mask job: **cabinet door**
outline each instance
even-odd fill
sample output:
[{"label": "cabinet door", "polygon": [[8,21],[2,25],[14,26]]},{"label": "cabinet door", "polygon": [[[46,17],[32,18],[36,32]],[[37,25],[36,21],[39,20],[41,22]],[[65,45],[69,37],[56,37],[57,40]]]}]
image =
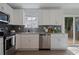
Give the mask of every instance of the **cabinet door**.
[{"label": "cabinet door", "polygon": [[55,18],[56,14],[55,10],[49,10],[49,25],[56,25],[56,21]]},{"label": "cabinet door", "polygon": [[61,10],[56,10],[55,16],[56,24],[57,25],[63,25],[64,18],[63,15],[63,11]]},{"label": "cabinet door", "polygon": [[60,45],[62,49],[66,49],[67,47],[67,38],[68,40],[67,35],[62,35],[60,39]]},{"label": "cabinet door", "polygon": [[43,13],[44,17],[43,16],[44,24],[45,25],[49,25],[50,23],[49,19],[50,21],[49,14],[50,16],[49,10],[45,10],[43,11],[44,15]]},{"label": "cabinet door", "polygon": [[2,3],[0,3],[0,11],[2,11]]},{"label": "cabinet door", "polygon": [[19,9],[15,9],[13,12],[13,19],[14,17],[13,23],[16,25],[23,25],[23,10]]},{"label": "cabinet door", "polygon": [[39,25],[44,25],[44,18],[43,20],[44,16],[43,14],[45,13],[41,10],[40,9],[39,17],[39,21],[38,19]]},{"label": "cabinet door", "polygon": [[38,47],[38,43],[39,43],[37,39],[36,41],[36,37],[35,39],[31,39],[30,44],[30,48],[35,49],[39,48]]},{"label": "cabinet door", "polygon": [[59,34],[55,35],[52,35],[51,40],[51,48],[54,49],[66,49],[67,47],[67,35],[61,34],[57,35]]},{"label": "cabinet door", "polygon": [[40,16],[39,21],[39,25],[49,25],[49,14],[48,10],[40,10],[40,15],[39,13]]},{"label": "cabinet door", "polygon": [[22,48],[21,47],[21,37],[19,36],[22,36],[17,34],[16,37],[16,49]]},{"label": "cabinet door", "polygon": [[[57,43],[59,44],[55,47],[61,49],[66,49],[67,47],[67,36],[62,34],[58,36],[57,36],[55,40],[57,42],[59,42]],[[58,46],[59,45],[59,47],[57,47]],[[55,43],[55,45],[56,45],[56,44]]]},{"label": "cabinet door", "polygon": [[24,49],[28,50],[37,49],[39,48],[39,35],[32,35],[34,34],[30,35],[29,34],[27,35],[21,35],[21,48]]},{"label": "cabinet door", "polygon": [[55,44],[54,42],[54,48],[57,49],[65,49],[66,47],[65,43],[66,45],[66,43],[64,39],[60,38],[55,38],[57,39],[54,39]]},{"label": "cabinet door", "polygon": [[5,5],[4,7],[5,4],[4,3],[0,3],[0,10],[1,12],[5,12]]},{"label": "cabinet door", "polygon": [[28,48],[29,50],[30,46],[30,41],[31,41],[29,37],[25,36],[22,35],[21,38],[21,47],[24,49]]},{"label": "cabinet door", "polygon": [[55,38],[54,39],[54,47],[55,49],[59,49],[62,48],[61,45],[62,41],[61,43],[61,39]]},{"label": "cabinet door", "polygon": [[29,36],[30,40],[30,48],[34,49],[38,49],[39,47],[39,35],[32,35],[30,38]]},{"label": "cabinet door", "polygon": [[55,41],[55,36],[52,35],[51,38],[51,50],[55,49],[55,44],[58,45],[56,39]]}]

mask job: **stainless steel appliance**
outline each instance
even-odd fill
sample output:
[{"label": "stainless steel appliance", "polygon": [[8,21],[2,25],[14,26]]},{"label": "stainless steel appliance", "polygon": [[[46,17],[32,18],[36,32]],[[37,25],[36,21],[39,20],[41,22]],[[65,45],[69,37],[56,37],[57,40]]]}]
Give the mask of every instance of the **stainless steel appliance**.
[{"label": "stainless steel appliance", "polygon": [[1,47],[2,51],[1,49],[1,54],[8,55],[16,54],[15,53],[15,47],[16,43],[15,45],[16,41],[16,37],[15,33],[12,33],[5,30],[7,29],[3,28],[0,28],[0,36],[2,41],[1,44],[3,47],[2,49]]},{"label": "stainless steel appliance", "polygon": [[5,47],[4,54],[6,55],[10,55],[15,53],[15,48],[16,42],[15,44],[16,40],[16,35],[12,35],[11,36],[7,36],[6,35],[5,40],[4,44],[5,43],[4,49]]},{"label": "stainless steel appliance", "polygon": [[50,50],[50,34],[46,33],[42,33],[41,35],[40,33],[39,40],[39,49]]},{"label": "stainless steel appliance", "polygon": [[10,22],[9,18],[10,16],[9,15],[4,13],[0,11],[0,35],[3,39],[2,46],[3,44],[3,50],[2,51],[3,53],[1,54],[8,55],[14,54],[15,50],[15,47],[16,43],[15,45],[16,37],[15,33],[12,33],[10,29],[10,27],[8,23]]},{"label": "stainless steel appliance", "polygon": [[0,11],[0,22],[9,23],[10,20],[9,19],[10,16],[9,15],[4,13]]}]

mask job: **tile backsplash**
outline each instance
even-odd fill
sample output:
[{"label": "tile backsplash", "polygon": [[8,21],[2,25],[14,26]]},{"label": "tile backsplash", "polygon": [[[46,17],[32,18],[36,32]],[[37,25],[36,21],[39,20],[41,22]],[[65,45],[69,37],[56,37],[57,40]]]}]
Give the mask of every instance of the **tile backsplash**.
[{"label": "tile backsplash", "polygon": [[[45,29],[43,28],[47,28],[49,33],[57,33],[61,32],[61,25],[39,25],[39,28],[24,28],[24,26],[17,26],[11,27],[16,30],[16,32],[20,31],[21,32],[45,32]],[[20,28],[20,29],[19,30],[19,28]]]},{"label": "tile backsplash", "polygon": [[40,32],[45,32],[45,27],[48,31],[46,32],[55,33],[61,32],[61,25],[41,25],[39,26]]},{"label": "tile backsplash", "polygon": [[17,32],[46,32],[45,29],[49,30],[47,32],[53,33],[57,33],[61,32],[61,25],[39,25],[39,27],[37,28],[24,28],[24,25],[15,25],[5,24],[7,25],[3,24],[5,25],[0,25],[0,29],[2,27],[8,27],[8,30],[15,30]]},{"label": "tile backsplash", "polygon": [[39,28],[24,28],[24,30],[22,31],[27,32],[39,32]]},{"label": "tile backsplash", "polygon": [[9,30],[15,30],[17,32],[22,32],[24,29],[24,25],[10,25],[8,26]]}]

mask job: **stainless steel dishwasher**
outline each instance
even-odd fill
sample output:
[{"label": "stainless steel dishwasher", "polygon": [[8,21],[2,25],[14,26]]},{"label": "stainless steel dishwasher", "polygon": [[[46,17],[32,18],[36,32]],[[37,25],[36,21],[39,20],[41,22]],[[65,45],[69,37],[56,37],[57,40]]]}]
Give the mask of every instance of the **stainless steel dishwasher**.
[{"label": "stainless steel dishwasher", "polygon": [[41,50],[42,49],[46,50],[50,50],[50,37],[51,35],[47,33],[42,33],[44,34],[40,34],[39,39],[39,49]]}]

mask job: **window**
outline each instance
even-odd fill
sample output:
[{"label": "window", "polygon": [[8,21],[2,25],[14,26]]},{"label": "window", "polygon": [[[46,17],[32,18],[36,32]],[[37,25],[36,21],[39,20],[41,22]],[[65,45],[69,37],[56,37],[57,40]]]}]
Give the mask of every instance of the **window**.
[{"label": "window", "polygon": [[38,22],[37,17],[26,17],[24,20],[25,29],[26,28],[38,28]]}]

